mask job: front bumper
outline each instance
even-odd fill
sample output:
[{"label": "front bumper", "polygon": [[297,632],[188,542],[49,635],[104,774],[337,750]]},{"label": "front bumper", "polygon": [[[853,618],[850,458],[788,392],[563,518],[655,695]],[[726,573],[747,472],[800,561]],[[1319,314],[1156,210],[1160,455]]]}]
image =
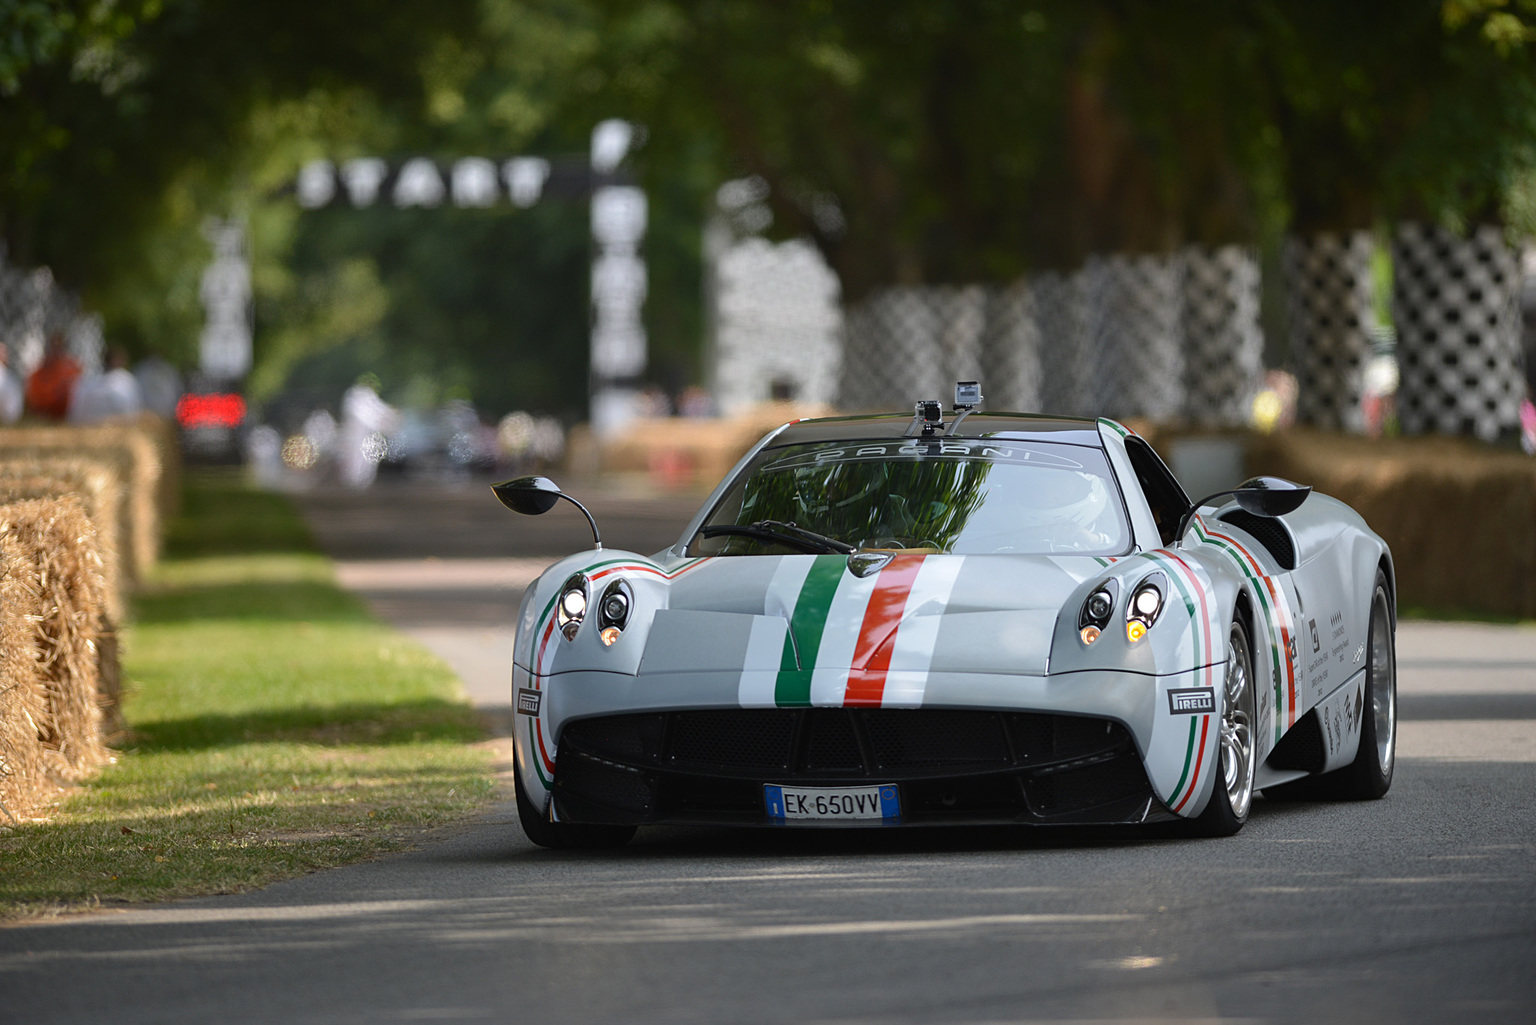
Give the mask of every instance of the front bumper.
[{"label": "front bumper", "polygon": [[593,717],[565,726],[552,790],[557,817],[565,821],[616,824],[679,823],[769,825],[762,789],[766,783],[808,786],[898,784],[902,825],[1033,823],[1081,824],[1142,822],[1169,816],[1154,794],[1128,728],[1114,720],[1055,714],[945,709],[788,708],[697,710]]}]

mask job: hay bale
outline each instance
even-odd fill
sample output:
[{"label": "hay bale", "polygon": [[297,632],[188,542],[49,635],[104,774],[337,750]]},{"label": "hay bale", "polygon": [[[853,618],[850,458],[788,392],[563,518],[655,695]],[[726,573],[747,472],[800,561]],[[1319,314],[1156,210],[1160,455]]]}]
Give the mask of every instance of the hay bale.
[{"label": "hay bale", "polygon": [[43,687],[30,636],[30,626],[18,611],[30,604],[26,570],[9,547],[0,539],[0,818],[13,823],[30,814],[45,796],[47,788],[38,725],[43,716]]},{"label": "hay bale", "polygon": [[66,456],[48,457],[14,457],[0,451],[0,504],[33,499],[56,498],[72,495],[79,497],[96,530],[98,547],[107,588],[107,613],[114,622],[122,622],[124,610],[119,550],[123,542],[123,490],[111,467],[99,461]]},{"label": "hay bale", "polygon": [[102,719],[99,691],[98,647],[104,607],[104,585],[94,529],[79,499],[69,498],[24,501],[0,506],[0,544],[6,553],[8,587],[4,618],[22,622],[21,659],[34,662],[41,682],[41,716],[35,720],[45,774],[63,783],[78,781],[108,757],[101,733]]},{"label": "hay bale", "polygon": [[124,496],[122,504],[122,542],[119,546],[121,575],[126,583],[140,579],[158,560],[160,541],[160,481],[163,465],[158,446],[134,420],[90,426],[33,426],[0,428],[0,451],[11,457],[47,458],[65,455],[106,463],[118,474]]},{"label": "hay bale", "polygon": [[1468,440],[1451,438],[1371,439],[1299,430],[1251,439],[1246,462],[1249,473],[1271,473],[1300,481],[1353,506],[1392,548],[1400,603],[1435,608],[1458,608],[1509,615],[1536,616],[1536,463],[1521,455]]}]

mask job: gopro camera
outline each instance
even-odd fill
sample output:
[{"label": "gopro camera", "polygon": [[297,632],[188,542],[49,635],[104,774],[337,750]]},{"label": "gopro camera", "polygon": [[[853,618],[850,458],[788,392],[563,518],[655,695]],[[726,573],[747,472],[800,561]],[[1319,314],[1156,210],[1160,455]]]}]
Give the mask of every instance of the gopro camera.
[{"label": "gopro camera", "polygon": [[968,409],[973,409],[981,403],[982,395],[979,382],[975,381],[959,381],[955,387],[955,399],[954,406],[955,410]]},{"label": "gopro camera", "polygon": [[943,416],[941,403],[936,400],[924,400],[916,403],[916,415],[927,424],[942,424]]}]

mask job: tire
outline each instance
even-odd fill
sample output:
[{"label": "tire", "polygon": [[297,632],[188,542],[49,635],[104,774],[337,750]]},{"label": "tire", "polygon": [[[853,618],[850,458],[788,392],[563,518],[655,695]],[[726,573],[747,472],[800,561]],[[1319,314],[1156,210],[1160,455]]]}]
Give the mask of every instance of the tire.
[{"label": "tire", "polygon": [[1384,575],[1378,569],[1371,603],[1367,646],[1368,654],[1363,698],[1364,708],[1357,756],[1351,764],[1317,778],[1314,789],[1318,797],[1336,800],[1374,800],[1383,797],[1390,788],[1395,762],[1397,711],[1395,633]]},{"label": "tire", "polygon": [[625,845],[636,833],[636,826],[580,824],[550,821],[537,807],[525,792],[520,771],[514,771],[514,784],[520,824],[527,838],[538,846],[553,849],[594,849],[615,848]]},{"label": "tire", "polygon": [[1203,812],[1187,824],[1192,835],[1213,837],[1230,836],[1238,832],[1247,820],[1252,805],[1255,768],[1254,704],[1252,647],[1246,626],[1238,619],[1230,626],[1222,700],[1217,773],[1213,791]]}]

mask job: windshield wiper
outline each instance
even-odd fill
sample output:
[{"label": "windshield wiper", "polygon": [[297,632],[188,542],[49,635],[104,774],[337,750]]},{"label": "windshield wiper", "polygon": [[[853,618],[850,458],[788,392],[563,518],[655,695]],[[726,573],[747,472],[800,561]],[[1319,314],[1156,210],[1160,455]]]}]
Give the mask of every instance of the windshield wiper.
[{"label": "windshield wiper", "polygon": [[850,554],[857,550],[855,546],[798,526],[794,523],[765,519],[747,525],[731,524],[717,524],[704,527],[700,530],[700,536],[707,537],[726,535],[743,536],[761,540],[776,541],[815,554],[825,554],[829,553]]}]

